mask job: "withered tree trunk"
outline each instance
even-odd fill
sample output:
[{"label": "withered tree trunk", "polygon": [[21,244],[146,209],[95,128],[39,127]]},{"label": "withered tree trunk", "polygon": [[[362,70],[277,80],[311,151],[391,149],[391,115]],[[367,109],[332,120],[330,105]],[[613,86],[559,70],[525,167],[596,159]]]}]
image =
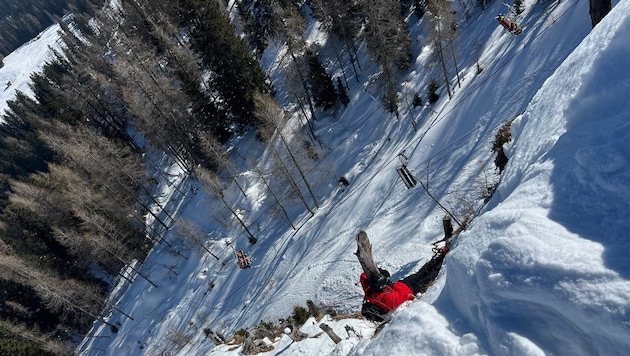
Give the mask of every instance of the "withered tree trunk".
[{"label": "withered tree trunk", "polygon": [[357,250],[356,254],[362,267],[368,278],[371,279],[379,275],[379,270],[374,261],[372,253],[372,247],[367,235],[366,231],[361,231],[356,235],[357,246]]},{"label": "withered tree trunk", "polygon": [[589,14],[590,14],[592,22],[592,27],[594,27],[612,10],[611,0],[590,0]]}]

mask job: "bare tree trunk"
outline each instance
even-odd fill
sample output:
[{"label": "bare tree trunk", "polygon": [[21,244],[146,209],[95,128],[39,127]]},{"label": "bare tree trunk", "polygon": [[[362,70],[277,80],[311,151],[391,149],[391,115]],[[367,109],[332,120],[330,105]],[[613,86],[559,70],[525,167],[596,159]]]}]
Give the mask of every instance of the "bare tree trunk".
[{"label": "bare tree trunk", "polygon": [[306,186],[313,201],[316,207],[319,208],[319,204],[317,198],[312,189],[300,165],[292,151],[286,139],[279,128],[277,128],[278,135],[285,146],[290,157],[296,168],[297,169],[302,180]]},{"label": "bare tree trunk", "polygon": [[320,328],[332,339],[335,344],[338,344],[340,341],[341,343],[341,338],[326,324],[320,324]]},{"label": "bare tree trunk", "polygon": [[295,193],[302,202],[306,209],[314,216],[314,212],[307,202],[290,172],[281,158],[280,155],[275,147],[272,147],[273,152],[279,167],[282,173],[287,180],[290,185]]},{"label": "bare tree trunk", "polygon": [[195,169],[195,173],[200,182],[203,184],[219,198],[232,215],[235,218],[248,234],[248,239],[250,243],[254,244],[257,242],[257,238],[254,236],[245,223],[236,212],[225,199],[224,193],[220,182],[218,177],[206,169],[202,167],[198,167]]},{"label": "bare tree trunk", "polygon": [[315,110],[313,106],[313,100],[309,89],[306,81],[302,74],[302,73],[306,71],[301,68],[300,62],[294,53],[290,45],[289,44],[288,49],[289,53],[294,63],[298,77],[303,88],[309,110],[311,114],[311,119],[308,121],[316,120]]},{"label": "bare tree trunk", "polygon": [[373,279],[381,273],[374,261],[372,251],[372,246],[367,235],[366,231],[360,231],[355,238],[357,243],[357,249],[356,254],[363,269],[369,279]]},{"label": "bare tree trunk", "polygon": [[219,168],[223,169],[229,173],[231,179],[236,185],[245,198],[247,195],[244,189],[238,181],[236,174],[233,173],[232,165],[230,161],[229,157],[225,152],[221,150],[221,144],[213,137],[208,133],[201,132],[197,136],[199,137],[202,151],[206,152],[214,164]]},{"label": "bare tree trunk", "polygon": [[592,25],[593,28],[612,10],[611,0],[589,0],[589,13],[591,17]]},{"label": "bare tree trunk", "polygon": [[256,165],[254,165],[254,168],[263,182],[263,183],[274,199],[276,203],[280,208],[282,212],[285,219],[294,231],[296,228],[292,222],[285,208],[273,190],[270,186],[268,181],[267,180],[264,176],[264,172],[262,172],[260,168]]},{"label": "bare tree trunk", "polygon": [[[219,257],[206,247],[204,241],[203,234],[200,229],[199,229],[190,222],[182,219],[178,219],[175,223],[175,227],[184,240],[190,241],[196,244],[218,261],[220,261]],[[221,262],[223,266],[226,263]]]},{"label": "bare tree trunk", "polygon": [[447,92],[449,96],[449,100],[452,96],[451,88],[450,86],[450,82],[447,69],[442,46],[441,40],[438,36],[438,38],[436,38],[434,42],[436,47],[436,51],[441,65],[444,77],[444,80],[447,88]]},{"label": "bare tree trunk", "polygon": [[448,28],[452,19],[452,14],[450,10],[450,6],[448,2],[443,0],[433,0],[429,2],[429,8],[431,15],[432,21],[428,22],[431,24],[431,35],[434,43],[437,56],[441,66],[449,98],[452,97],[451,83],[450,83],[444,50],[443,42],[447,37]]},{"label": "bare tree trunk", "polygon": [[336,45],[333,41],[332,43],[332,46],[335,53],[336,58],[339,65],[340,70],[341,69],[345,84],[346,84],[346,87],[348,87],[348,81],[345,69],[344,68],[343,63],[341,59],[341,55],[338,50]]},{"label": "bare tree trunk", "polygon": [[460,88],[461,90],[461,82],[457,61],[453,44],[453,39],[451,38],[449,38],[449,43],[455,69],[459,89]]}]

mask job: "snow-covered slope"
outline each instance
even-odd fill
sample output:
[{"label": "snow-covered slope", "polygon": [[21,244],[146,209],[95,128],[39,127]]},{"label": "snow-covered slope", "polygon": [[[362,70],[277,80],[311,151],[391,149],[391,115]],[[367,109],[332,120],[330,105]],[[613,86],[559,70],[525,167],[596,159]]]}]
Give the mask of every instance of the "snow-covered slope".
[{"label": "snow-covered slope", "polygon": [[630,217],[628,209],[630,174],[630,104],[627,99],[630,89],[630,39],[624,34],[630,23],[630,2],[624,1],[589,35],[544,84],[519,118],[512,125],[514,140],[510,150],[511,161],[506,170],[496,195],[486,210],[463,235],[448,264],[448,276],[442,299],[448,300],[486,341],[488,349],[495,354],[535,353],[583,355],[621,355],[630,353],[630,341],[627,336],[630,329],[630,263],[627,257],[630,245],[625,229]]},{"label": "snow-covered slope", "polygon": [[21,91],[28,95],[32,92],[29,87],[30,79],[31,74],[39,71],[46,62],[52,58],[52,52],[49,47],[59,50],[59,37],[58,32],[60,29],[60,25],[53,25],[41,33],[35,38],[8,55],[3,60],[4,65],[0,70],[0,118],[8,107],[7,101],[12,100],[15,96],[16,91]]},{"label": "snow-covered slope", "polygon": [[[155,289],[138,279],[118,301],[118,306],[134,315],[133,322],[114,313],[109,320],[121,323],[117,335],[98,324],[81,348],[83,354],[149,354],[168,351],[182,355],[239,353],[238,346],[214,347],[201,330],[208,328],[229,335],[242,328],[288,316],[296,305],[304,306],[307,298],[343,311],[358,311],[362,297],[357,281],[360,267],[354,256],[354,235],[361,228],[370,234],[378,262],[399,278],[415,270],[431,257],[430,242],[440,239],[442,212],[421,189],[405,190],[395,172],[399,154],[404,152],[415,175],[429,180],[429,187],[438,200],[461,217],[467,210],[481,207],[481,192],[496,179],[489,146],[494,134],[503,123],[518,116],[513,125],[514,142],[508,149],[511,158],[495,196],[457,241],[436,284],[419,300],[400,309],[378,336],[372,340],[375,324],[361,320],[325,320],[344,340],[336,345],[316,327],[318,322],[311,320],[301,329],[312,337],[294,344],[287,336],[277,341],[271,354],[517,355],[526,354],[624,354],[629,352],[627,303],[630,290],[629,269],[622,256],[628,253],[622,229],[629,219],[624,208],[628,193],[627,107],[621,98],[628,94],[627,42],[621,29],[627,22],[629,0],[618,3],[611,14],[589,35],[588,1],[529,3],[524,18],[527,27],[522,35],[514,38],[499,29],[492,17],[504,5],[496,4],[465,22],[458,43],[471,51],[463,53],[460,63],[462,82],[449,101],[444,93],[436,106],[418,109],[403,106],[400,120],[384,113],[370,85],[351,88],[352,103],[336,117],[320,118],[316,130],[331,150],[320,165],[331,172],[328,185],[320,186],[321,207],[313,217],[303,216],[294,232],[280,219],[270,219],[260,202],[264,194],[250,180],[247,200],[241,199],[237,205],[250,212],[260,242],[250,247],[241,233],[225,233],[208,221],[210,203],[200,194],[183,203],[180,215],[199,222],[210,237],[213,251],[229,264],[225,267],[206,254],[190,251],[186,261],[158,248],[149,257],[146,268],[161,287]],[[418,55],[415,69],[406,78],[407,93],[423,92],[429,79],[440,74],[430,67],[420,22],[411,26]],[[255,259],[255,269],[242,271],[232,264],[231,247],[247,248]],[[349,178],[351,185],[343,191],[335,189],[337,176]],[[484,71],[476,76],[476,46]],[[159,265],[176,265],[177,276]]]},{"label": "snow-covered slope", "polygon": [[[315,127],[328,150],[317,168],[325,180],[317,185],[321,206],[314,216],[293,214],[298,230],[294,231],[280,218],[269,215],[262,186],[247,172],[240,177],[249,197],[228,196],[242,209],[259,241],[251,246],[238,226],[228,231],[214,222],[212,200],[200,190],[196,195],[190,188],[196,184],[174,167],[168,167],[172,181],[161,183],[159,195],[175,215],[197,223],[208,237],[208,247],[219,260],[198,249],[178,249],[179,255],[159,244],[150,254],[142,269],[158,288],[139,278],[131,285],[120,284],[111,299],[134,320],[115,312],[108,315],[109,322],[119,325],[117,334],[98,322],[78,350],[83,355],[147,355],[168,353],[181,355],[238,354],[238,346],[214,346],[202,330],[206,328],[230,335],[239,329],[289,316],[296,305],[304,306],[307,299],[349,312],[359,311],[362,296],[358,281],[360,266],[354,255],[354,236],[361,228],[369,233],[377,261],[399,278],[416,270],[431,257],[430,243],[441,238],[443,213],[421,188],[406,190],[396,174],[399,153],[405,153],[411,171],[426,182],[435,197],[458,216],[481,209],[472,224],[458,238],[436,283],[420,298],[397,311],[388,325],[374,339],[375,324],[361,319],[310,321],[301,329],[311,337],[294,343],[287,336],[272,341],[275,349],[267,355],[545,355],[624,355],[630,353],[628,304],[630,292],[629,246],[623,229],[630,221],[628,210],[630,178],[629,117],[630,42],[623,29],[629,27],[630,0],[613,1],[613,11],[591,32],[587,0],[542,3],[527,1],[522,36],[507,35],[492,18],[505,7],[497,1],[461,23],[459,68],[462,80],[449,101],[446,92],[435,106],[415,109],[403,103],[399,120],[383,111],[372,86],[368,57],[359,58],[365,71],[350,91],[352,103],[333,117],[320,117]],[[406,78],[401,102],[408,103],[415,92],[423,94],[430,78],[440,78],[439,68],[430,66],[430,54],[423,33],[424,20],[410,25],[417,62]],[[506,147],[510,160],[490,204],[482,207],[483,191],[497,179],[489,146],[498,127],[516,117],[512,125],[513,142]],[[246,249],[255,260],[253,270],[240,270],[235,266],[232,247]],[[317,326],[322,322],[328,323],[343,340],[335,345]],[[253,135],[238,139],[242,151],[257,152]],[[278,72],[275,53],[268,52],[268,68]],[[339,175],[347,177],[351,185],[342,190],[336,186]],[[177,246],[177,230],[166,237]],[[323,40],[312,27],[312,40]],[[484,71],[476,75],[477,57]],[[183,198],[173,187],[188,193]]]}]

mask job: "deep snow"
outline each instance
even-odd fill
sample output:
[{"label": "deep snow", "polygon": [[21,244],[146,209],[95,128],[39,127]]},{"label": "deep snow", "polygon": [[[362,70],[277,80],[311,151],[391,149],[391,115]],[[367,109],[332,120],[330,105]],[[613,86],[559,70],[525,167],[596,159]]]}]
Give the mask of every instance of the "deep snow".
[{"label": "deep snow", "polygon": [[[383,112],[374,87],[366,84],[372,79],[367,57],[360,58],[365,70],[360,84],[350,88],[351,104],[333,117],[321,117],[315,125],[328,150],[315,171],[321,207],[313,217],[293,210],[295,232],[280,218],[271,216],[262,185],[247,171],[239,179],[247,187],[248,199],[239,197],[234,188],[230,193],[260,241],[252,246],[238,226],[226,230],[216,222],[217,215],[210,198],[201,191],[193,195],[194,183],[175,166],[168,167],[172,180],[161,184],[159,195],[170,212],[199,225],[207,239],[207,246],[221,261],[195,248],[180,250],[185,259],[159,245],[151,253],[142,268],[159,287],[155,288],[139,278],[131,285],[120,284],[111,299],[135,320],[111,312],[109,322],[120,323],[118,334],[98,322],[78,350],[83,355],[133,355],[170,353],[181,355],[232,355],[240,353],[236,346],[214,346],[202,331],[206,327],[230,336],[239,329],[289,316],[296,305],[304,306],[307,299],[348,312],[358,312],[362,298],[358,277],[361,268],[355,256],[354,234],[366,229],[374,247],[376,261],[399,278],[417,269],[431,257],[430,243],[441,238],[443,213],[419,186],[407,191],[393,169],[400,164],[398,153],[404,153],[414,174],[427,183],[432,194],[459,218],[471,210],[478,214],[467,229],[459,235],[436,283],[421,297],[396,311],[388,325],[373,339],[376,324],[360,319],[325,320],[343,340],[336,345],[317,327],[320,322],[310,319],[301,330],[312,337],[295,343],[286,336],[274,341],[272,354],[295,355],[630,355],[629,329],[630,271],[624,228],[630,220],[628,210],[630,178],[629,117],[630,40],[623,30],[630,25],[630,0],[613,1],[613,11],[591,32],[587,0],[539,3],[526,2],[524,34],[515,37],[505,33],[492,18],[505,8],[498,1],[484,11],[473,10],[459,37],[462,84],[449,101],[445,91],[436,106],[415,109],[403,104],[399,120]],[[430,63],[421,22],[411,26],[417,60],[404,83],[402,103],[409,103],[414,92],[423,93],[429,79],[440,74]],[[498,128],[512,118],[513,141],[505,147],[510,158],[493,198],[483,207],[483,191],[497,179],[489,146]],[[255,258],[253,270],[239,270],[235,264],[232,247],[245,249]],[[260,149],[250,135],[240,138],[237,149],[250,152]],[[273,76],[281,71],[274,51],[265,58]],[[335,184],[339,176],[347,177],[351,185],[342,190]],[[310,41],[326,41],[312,27]],[[177,228],[168,234],[169,242],[178,243]],[[484,70],[476,75],[477,55]],[[187,195],[183,197],[173,186],[179,186]]]}]

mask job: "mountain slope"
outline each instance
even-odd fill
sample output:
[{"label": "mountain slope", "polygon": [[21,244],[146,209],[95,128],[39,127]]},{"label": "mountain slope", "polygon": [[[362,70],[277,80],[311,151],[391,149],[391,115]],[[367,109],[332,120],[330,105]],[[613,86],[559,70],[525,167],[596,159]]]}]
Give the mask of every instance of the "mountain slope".
[{"label": "mountain slope", "polygon": [[[570,350],[576,354],[610,354],[626,352],[629,344],[620,337],[627,331],[628,266],[619,257],[628,251],[620,228],[629,219],[622,208],[626,192],[628,157],[624,145],[626,106],[617,96],[596,94],[615,78],[620,95],[629,92],[623,84],[627,44],[619,33],[627,17],[629,1],[623,0],[589,35],[588,2],[527,4],[525,33],[517,37],[505,34],[492,18],[503,6],[497,3],[465,22],[459,40],[464,49],[461,61],[463,82],[450,101],[444,96],[435,106],[420,109],[404,108],[400,120],[386,115],[369,85],[351,87],[351,104],[336,117],[320,118],[316,130],[330,149],[320,166],[331,173],[319,192],[323,204],[313,217],[303,216],[295,232],[279,219],[270,219],[261,201],[265,194],[252,176],[245,174],[249,195],[237,205],[249,211],[260,238],[255,246],[246,245],[246,237],[224,231],[208,218],[213,204],[202,192],[179,201],[169,184],[188,188],[196,183],[173,169],[173,182],[163,182],[164,198],[177,208],[180,216],[197,222],[209,236],[211,248],[227,266],[200,251],[184,251],[186,260],[156,246],[144,267],[160,286],[156,289],[139,280],[114,296],[118,306],[134,317],[133,321],[115,313],[109,319],[121,325],[116,335],[98,323],[81,348],[82,354],[145,354],[168,351],[183,354],[226,353],[229,347],[214,347],[201,330],[209,328],[228,335],[264,320],[275,321],[309,299],[346,311],[358,311],[362,296],[357,284],[360,267],[354,256],[354,234],[361,228],[370,234],[378,262],[399,278],[417,269],[430,257],[430,242],[440,239],[442,212],[421,189],[405,190],[395,173],[399,153],[404,152],[415,175],[428,180],[431,192],[458,216],[482,206],[482,193],[496,178],[489,146],[497,127],[523,113],[513,124],[514,143],[508,148],[511,158],[495,196],[457,242],[436,285],[419,300],[400,310],[375,340],[368,339],[375,326],[362,320],[329,322],[344,339],[337,347],[324,336],[293,344],[285,336],[272,351],[287,354],[410,354],[543,354]],[[440,73],[428,66],[428,48],[423,45],[421,21],[411,26],[416,43],[416,67],[407,77],[404,86],[422,93],[429,79]],[[233,264],[232,247],[247,248],[256,261],[254,270],[240,270]],[[609,108],[605,127],[590,115],[599,104]],[[476,75],[475,41],[479,44],[483,73]],[[342,191],[336,188],[336,177],[348,177],[351,185]],[[245,149],[253,137],[241,137],[238,147]],[[318,332],[311,323],[302,330],[313,336]],[[347,323],[362,336],[343,331]]]},{"label": "mountain slope", "polygon": [[4,65],[0,70],[0,115],[3,115],[8,108],[7,102],[14,99],[16,91],[21,91],[30,96],[32,92],[29,87],[31,74],[39,72],[46,62],[52,59],[53,55],[48,45],[57,50],[59,49],[59,37],[58,32],[60,29],[60,25],[54,25],[41,32],[39,36],[25,44],[4,58]]}]

